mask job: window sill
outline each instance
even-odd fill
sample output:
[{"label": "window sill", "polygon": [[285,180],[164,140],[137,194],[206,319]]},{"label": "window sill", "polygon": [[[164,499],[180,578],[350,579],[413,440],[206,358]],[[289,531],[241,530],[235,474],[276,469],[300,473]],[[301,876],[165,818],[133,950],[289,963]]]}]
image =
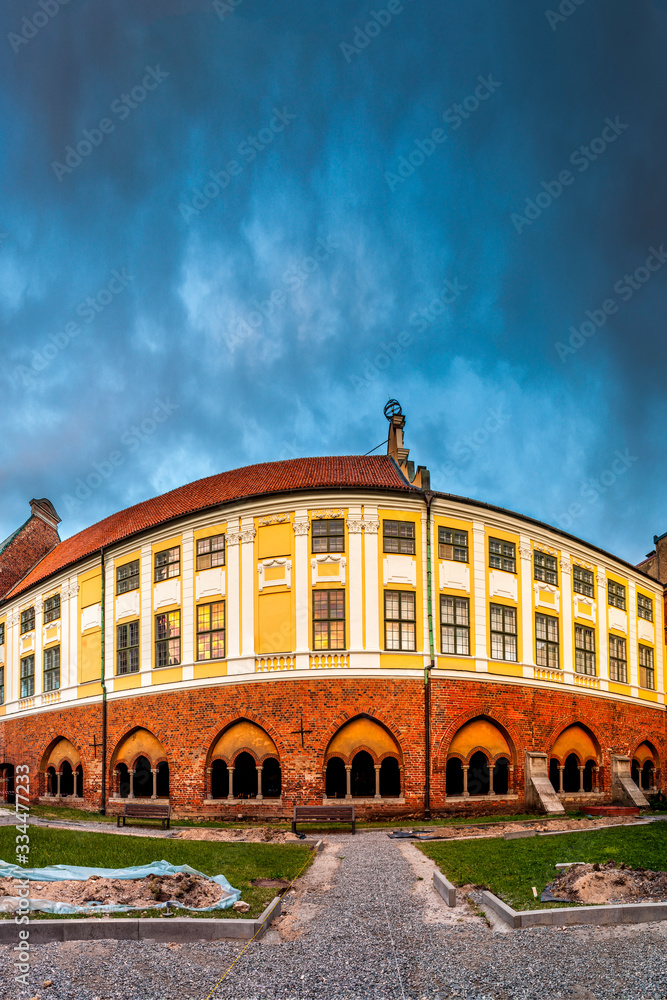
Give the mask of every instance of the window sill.
[{"label": "window sill", "polygon": [[282,805],[282,796],[276,797],[265,796],[261,799],[253,798],[228,798],[227,796],[218,798],[208,798],[204,800],[204,806],[218,806],[230,804],[236,805],[241,804],[247,805],[256,804],[262,805],[265,803]]},{"label": "window sill", "polygon": [[478,795],[472,795],[466,796],[460,795],[445,795],[446,802],[451,802],[455,804],[463,804],[469,802],[500,801],[516,801],[519,797],[517,793],[506,793],[508,794]]},{"label": "window sill", "polygon": [[382,796],[377,798],[373,796],[369,797],[364,797],[352,796],[351,798],[341,797],[338,798],[323,796],[322,805],[337,804],[369,805],[388,804],[405,804],[405,796],[396,797]]}]

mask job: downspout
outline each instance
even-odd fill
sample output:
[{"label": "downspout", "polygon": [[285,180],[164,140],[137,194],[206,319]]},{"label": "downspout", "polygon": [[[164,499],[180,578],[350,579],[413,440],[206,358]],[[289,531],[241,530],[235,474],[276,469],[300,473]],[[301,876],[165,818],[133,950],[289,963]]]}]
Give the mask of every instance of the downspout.
[{"label": "downspout", "polygon": [[101,585],[101,675],[102,697],[102,767],[101,798],[100,815],[106,815],[106,768],[107,746],[107,693],[105,681],[105,566],[104,551],[103,547],[100,551],[101,559],[101,572],[102,576]]},{"label": "downspout", "polygon": [[425,667],[424,676],[424,704],[425,764],[424,813],[426,819],[430,818],[431,766],[431,736],[430,675],[435,666],[435,655],[433,617],[432,584],[432,545],[431,522],[431,504],[434,494],[430,491],[425,491],[427,517],[426,524],[427,569],[427,609],[429,640],[430,663]]}]

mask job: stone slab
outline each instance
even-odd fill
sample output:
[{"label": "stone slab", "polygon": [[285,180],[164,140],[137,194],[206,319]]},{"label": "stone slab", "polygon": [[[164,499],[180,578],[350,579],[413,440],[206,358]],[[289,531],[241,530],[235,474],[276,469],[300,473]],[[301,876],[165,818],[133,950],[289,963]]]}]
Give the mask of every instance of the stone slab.
[{"label": "stone slab", "polygon": [[541,926],[609,925],[639,923],[652,921],[667,920],[667,902],[649,902],[611,905],[568,907],[530,911],[516,911],[486,889],[482,894],[482,908],[488,907],[514,929]]},{"label": "stone slab", "polygon": [[441,872],[436,870],[433,874],[433,882],[435,890],[445,901],[449,907],[455,907],[457,903],[456,892],[456,888]]}]

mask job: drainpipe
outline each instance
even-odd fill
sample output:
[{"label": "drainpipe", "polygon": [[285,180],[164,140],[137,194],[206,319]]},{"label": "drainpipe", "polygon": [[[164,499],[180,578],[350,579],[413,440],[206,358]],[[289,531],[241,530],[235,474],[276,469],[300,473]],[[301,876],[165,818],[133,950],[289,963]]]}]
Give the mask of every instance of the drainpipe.
[{"label": "drainpipe", "polygon": [[103,547],[100,551],[101,559],[101,572],[102,576],[101,585],[101,675],[102,697],[102,773],[100,814],[106,815],[106,768],[107,746],[107,693],[105,681],[105,566],[104,551]]},{"label": "drainpipe", "polygon": [[431,504],[434,494],[430,491],[425,491],[427,517],[426,530],[427,564],[427,606],[429,641],[430,663],[425,667],[424,676],[424,699],[425,765],[424,812],[426,820],[430,818],[431,753],[430,722],[431,713],[430,702],[430,675],[435,666],[435,654],[433,620],[432,583],[432,546],[431,523]]}]

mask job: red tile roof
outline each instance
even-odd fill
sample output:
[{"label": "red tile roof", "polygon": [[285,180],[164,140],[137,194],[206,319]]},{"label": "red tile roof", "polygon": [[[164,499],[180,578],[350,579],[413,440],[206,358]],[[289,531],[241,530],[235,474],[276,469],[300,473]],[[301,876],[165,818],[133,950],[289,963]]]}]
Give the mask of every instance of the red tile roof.
[{"label": "red tile roof", "polygon": [[40,561],[26,577],[18,583],[8,595],[7,599],[23,592],[38,582],[108,546],[178,517],[246,498],[289,491],[334,488],[359,488],[416,491],[401,474],[392,459],[385,455],[303,458],[260,464],[218,474],[178,488],[112,515],[60,543]]}]

